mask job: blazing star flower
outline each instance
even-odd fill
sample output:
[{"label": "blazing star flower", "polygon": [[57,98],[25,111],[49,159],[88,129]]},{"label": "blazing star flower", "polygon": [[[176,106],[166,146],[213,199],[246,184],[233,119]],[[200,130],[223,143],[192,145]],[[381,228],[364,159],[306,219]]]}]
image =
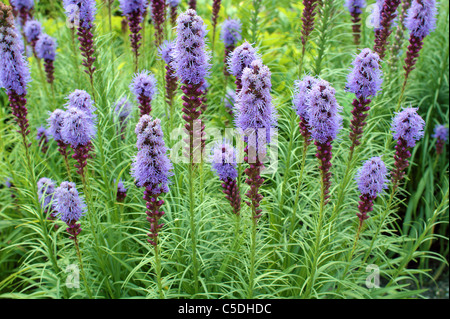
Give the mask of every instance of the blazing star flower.
[{"label": "blazing star flower", "polygon": [[440,124],[436,125],[434,129],[434,133],[432,137],[437,139],[436,144],[436,151],[438,155],[442,153],[443,152],[444,144],[448,141],[449,129],[444,125],[438,125]]},{"label": "blazing star flower", "polygon": [[163,138],[163,134],[159,119],[153,119],[148,115],[143,115],[140,119],[136,127],[135,132],[137,136],[137,144],[138,152],[132,166],[132,175],[136,180],[137,187],[147,187],[155,194],[163,192],[168,192],[169,177],[171,174],[172,165],[166,154],[167,150]]},{"label": "blazing star flower", "polygon": [[84,146],[91,142],[96,133],[96,128],[93,120],[89,113],[86,112],[75,107],[69,107],[65,113],[61,130],[61,136],[64,142],[71,145],[74,149],[81,145]]},{"label": "blazing star flower", "polygon": [[24,143],[27,147],[26,137],[29,133],[28,127],[29,127],[27,116],[28,111],[26,105],[27,84],[31,81],[30,72],[28,65],[22,53],[21,48],[18,42],[19,41],[14,24],[14,20],[11,8],[0,2],[0,85],[5,88],[13,114],[19,127]]},{"label": "blazing star flower", "polygon": [[260,59],[260,56],[254,48],[246,41],[242,45],[238,46],[231,54],[228,59],[228,69],[231,74],[236,77],[236,79],[240,85],[242,74],[245,68],[250,67],[251,63],[255,60]]},{"label": "blazing star flower", "polygon": [[48,148],[47,143],[48,145],[48,134],[47,129],[43,126],[41,126],[37,128],[37,135],[36,139],[38,142],[39,146],[44,154],[47,152]]},{"label": "blazing star flower", "polygon": [[236,149],[226,140],[215,144],[211,151],[210,162],[211,160],[212,170],[216,172],[216,173],[222,181],[226,181],[228,179],[234,180],[238,177],[236,158]]},{"label": "blazing star flower", "polygon": [[357,215],[360,220],[360,228],[365,219],[369,218],[368,213],[373,210],[373,200],[385,189],[387,189],[387,169],[384,162],[378,157],[372,157],[364,163],[362,167],[359,170],[355,178],[357,182],[359,190],[361,193],[360,199],[358,207],[359,211]]},{"label": "blazing star flower", "polygon": [[298,80],[294,82],[294,86],[293,107],[300,119],[300,131],[306,142],[310,139],[309,127],[308,123],[309,119],[307,109],[311,89],[319,80],[313,76],[305,75],[302,80]]},{"label": "blazing star flower", "polygon": [[54,61],[56,56],[56,52],[57,44],[55,39],[44,33],[41,33],[36,43],[36,47],[35,48],[37,57],[41,59]]},{"label": "blazing star flower", "polygon": [[391,26],[393,22],[397,15],[397,9],[401,2],[401,0],[377,0],[377,12],[378,14],[374,14],[375,36],[375,40],[374,51],[378,53],[379,57],[383,60],[385,56],[387,41],[392,31]]},{"label": "blazing star flower", "polygon": [[154,98],[157,93],[157,82],[155,77],[150,71],[144,70],[139,73],[134,75],[133,79],[129,87],[135,96],[140,108],[141,112],[141,116],[146,114],[150,114],[151,110],[151,102]]},{"label": "blazing star flower", "polygon": [[416,142],[421,139],[424,135],[424,131],[423,131],[425,123],[423,119],[417,114],[417,108],[404,108],[403,111],[397,113],[393,120],[392,128],[393,134],[394,139],[397,140],[401,139],[405,141],[407,147],[411,148],[415,146]]},{"label": "blazing star flower", "polygon": [[75,108],[84,112],[94,120],[97,116],[93,113],[97,110],[96,109],[94,105],[93,106],[94,102],[91,97],[86,91],[77,89],[76,90],[69,94],[67,98],[68,102],[64,105],[66,109]]},{"label": "blazing star flower", "polygon": [[408,11],[406,19],[406,26],[410,32],[413,36],[421,39],[430,34],[435,29],[436,25],[436,17],[437,13],[436,2],[435,0],[413,0],[410,8]]},{"label": "blazing star flower", "polygon": [[206,50],[205,38],[207,33],[206,26],[203,22],[202,18],[196,14],[195,10],[189,9],[186,12],[181,14],[177,20],[177,38],[175,48],[173,51],[173,57],[172,66],[181,82],[185,84],[201,85],[205,78],[209,76],[210,63],[208,62],[210,57],[208,52]]},{"label": "blazing star flower", "polygon": [[62,129],[65,113],[66,112],[60,109],[57,109],[51,113],[50,112],[50,116],[47,121],[49,126],[48,131],[48,133],[52,136],[55,141],[62,141],[61,129]]},{"label": "blazing star flower", "polygon": [[238,42],[242,39],[241,32],[241,24],[239,20],[227,19],[222,25],[221,38],[225,45],[224,60],[224,75],[226,76],[230,75],[227,69],[227,62],[231,53],[235,48]]},{"label": "blazing star flower", "polygon": [[25,25],[28,20],[32,18],[32,12],[34,8],[34,0],[10,0],[10,3],[13,8],[18,12],[19,19],[18,19],[20,24]]},{"label": "blazing star flower", "polygon": [[155,43],[157,47],[160,46],[163,40],[164,36],[164,25],[165,17],[166,1],[164,0],[152,0],[152,14],[153,24],[155,28]]},{"label": "blazing star flower", "polygon": [[164,40],[164,41],[160,47],[158,49],[159,56],[164,60],[167,65],[169,65],[171,64],[173,60],[172,55],[176,44],[175,40],[171,41]]},{"label": "blazing star flower", "polygon": [[166,63],[165,67],[166,71],[165,78],[165,87],[166,91],[165,96],[167,103],[171,106],[173,105],[173,101],[176,91],[178,87],[178,79],[175,74],[175,70],[171,68],[173,60],[172,58],[173,54],[172,53],[175,47],[175,41],[170,41],[165,40],[161,46],[159,47],[158,52],[160,56]]},{"label": "blazing star flower", "polygon": [[362,9],[365,8],[366,4],[366,1],[364,0],[346,0],[344,6],[348,9],[350,13],[356,13],[360,14],[362,13]]},{"label": "blazing star flower", "polygon": [[304,48],[306,44],[309,37],[314,28],[314,18],[316,14],[315,9],[319,3],[319,1],[317,0],[303,0],[304,10],[303,9],[302,22],[302,28],[301,35],[302,33],[301,40]]},{"label": "blazing star flower", "polygon": [[61,183],[59,187],[54,191],[55,208],[61,220],[68,224],[73,221],[77,222],[85,213],[85,209],[86,207],[82,198],[80,197],[78,192],[74,183],[65,181]]},{"label": "blazing star flower", "polygon": [[25,24],[24,29],[24,33],[26,38],[28,42],[34,46],[34,45],[38,39],[42,31],[41,23],[36,20],[28,20]]},{"label": "blazing star flower", "polygon": [[48,178],[43,177],[39,179],[37,183],[38,193],[39,202],[41,203],[42,209],[46,211],[48,210],[52,210],[54,205],[50,206],[50,204],[52,201],[56,186],[54,181]]},{"label": "blazing star flower", "polygon": [[176,23],[177,15],[177,10],[179,3],[180,5],[181,0],[168,0],[167,3],[170,7],[170,18],[171,24],[173,27]]},{"label": "blazing star flower", "polygon": [[[120,179],[117,185],[117,193],[116,198],[118,202],[123,202],[125,199],[127,195],[127,188],[124,187],[122,179],[121,181]],[[114,180],[114,183],[116,183],[116,180]]]},{"label": "blazing star flower", "polygon": [[95,0],[63,0],[64,7],[66,11],[67,16],[74,17],[75,11],[79,14],[80,26],[84,28],[91,28],[93,23],[95,19],[96,11],[96,4]]}]

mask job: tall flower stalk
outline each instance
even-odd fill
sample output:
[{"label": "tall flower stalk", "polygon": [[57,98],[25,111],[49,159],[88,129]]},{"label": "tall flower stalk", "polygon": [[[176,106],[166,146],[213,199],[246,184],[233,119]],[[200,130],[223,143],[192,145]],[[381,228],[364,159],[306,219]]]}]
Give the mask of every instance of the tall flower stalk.
[{"label": "tall flower stalk", "polygon": [[239,20],[228,19],[222,24],[221,35],[221,39],[225,46],[224,59],[224,67],[223,72],[226,77],[230,75],[227,68],[227,62],[231,53],[233,52],[238,42],[242,39],[241,32],[241,24]]},{"label": "tall flower stalk", "polygon": [[436,154],[439,155],[443,153],[445,144],[448,140],[449,130],[445,125],[443,125],[437,124],[434,129],[434,133],[432,137],[436,139]]},{"label": "tall flower stalk", "polygon": [[345,2],[345,6],[346,6],[352,18],[352,20],[353,26],[352,24],[353,36],[355,45],[359,45],[360,44],[361,32],[361,14],[363,13],[362,9],[366,7],[366,1],[364,0],[346,0]]},{"label": "tall flower stalk", "polygon": [[317,12],[315,10],[320,1],[318,0],[303,0],[304,9],[301,20],[302,20],[301,37],[302,50],[301,53],[299,65],[299,76],[301,76],[303,68],[303,63],[306,50],[306,46],[310,35],[314,29],[314,19]]},{"label": "tall flower stalk", "polygon": [[173,28],[174,27],[176,26],[177,14],[177,10],[181,0],[168,0],[167,2],[170,8],[170,22]]},{"label": "tall flower stalk", "polygon": [[35,20],[28,20],[25,25],[23,29],[24,34],[27,41],[31,46],[33,50],[34,55],[36,55],[35,49],[36,43],[38,39],[42,32],[42,27],[39,21]]},{"label": "tall flower stalk", "polygon": [[144,14],[148,5],[147,0],[120,0],[120,7],[129,24],[130,36],[130,41],[133,53],[134,53],[135,67],[135,72],[137,72],[139,67],[139,63],[138,59],[139,55],[139,47],[141,46],[141,42],[142,36],[140,32],[142,28],[141,25],[144,21]]},{"label": "tall flower stalk", "polygon": [[133,79],[129,87],[138,102],[141,116],[145,115],[149,115],[152,109],[151,103],[154,98],[157,91],[157,84],[156,79],[152,73],[146,70],[139,73],[134,75]]},{"label": "tall flower stalk", "polygon": [[158,48],[162,43],[164,38],[164,25],[166,14],[166,1],[164,0],[152,0],[152,15],[153,23],[155,30],[155,44]]},{"label": "tall flower stalk", "polygon": [[34,0],[10,0],[10,3],[12,7],[17,13],[19,20],[18,18],[19,23],[23,26],[25,25],[27,21],[33,18],[34,4]]},{"label": "tall flower stalk", "polygon": [[236,86],[236,95],[238,95],[241,90],[242,86],[242,76],[244,69],[250,66],[253,61],[259,59],[260,57],[255,48],[251,47],[253,46],[246,41],[242,45],[238,46],[229,56],[228,61],[228,69],[229,73],[233,75],[237,79],[235,80]]},{"label": "tall flower stalk", "polygon": [[164,202],[162,199],[157,199],[164,193],[169,192],[169,178],[172,174],[171,171],[173,167],[167,156],[167,149],[164,142],[160,121],[159,119],[153,119],[148,115],[143,115],[140,119],[136,127],[135,132],[137,136],[137,144],[138,152],[134,160],[132,167],[132,174],[138,187],[145,187],[144,198],[148,210],[146,211],[147,219],[150,224],[150,229],[148,242],[154,246],[157,269],[157,281],[160,297],[164,297],[162,290],[160,262],[158,252],[158,238],[159,232],[164,224],[160,224],[160,218],[166,213],[160,209]]},{"label": "tall flower stalk", "polygon": [[263,198],[259,191],[264,181],[260,174],[264,166],[263,161],[267,151],[267,143],[270,143],[272,137],[277,124],[276,111],[272,103],[272,98],[270,93],[271,87],[271,73],[267,66],[263,65],[262,61],[258,59],[252,62],[249,68],[244,68],[242,76],[242,88],[238,96],[235,117],[235,124],[241,131],[244,135],[245,148],[244,150],[246,154],[244,160],[248,166],[244,172],[247,175],[246,182],[250,187],[246,194],[249,201],[244,202],[251,208],[252,228],[250,264],[250,274],[247,298],[253,298],[255,266],[256,232],[257,222],[261,216],[262,210],[260,207],[260,203]]},{"label": "tall flower stalk", "polygon": [[60,109],[57,109],[51,113],[47,121],[49,126],[48,131],[49,133],[57,143],[58,147],[58,151],[63,157],[69,179],[71,181],[71,175],[69,161],[68,157],[70,154],[70,145],[65,143],[63,139],[61,134],[61,130],[63,126],[64,117],[66,112]]},{"label": "tall flower stalk", "polygon": [[44,60],[44,64],[46,75],[47,82],[51,85],[53,94],[54,92],[53,86],[54,78],[54,63],[56,56],[56,52],[57,44],[55,39],[46,34],[41,34],[37,42],[35,47],[36,53],[37,58]]},{"label": "tall flower stalk", "polygon": [[173,60],[172,53],[175,47],[175,41],[170,41],[170,42],[166,40],[161,46],[158,51],[161,57],[164,61],[166,63],[165,67],[166,71],[165,76],[165,95],[166,103],[169,105],[170,113],[166,115],[170,118],[171,127],[172,129],[174,112],[173,108],[174,104],[174,99],[178,85],[178,79],[173,68]]},{"label": "tall flower stalk", "polygon": [[397,9],[401,2],[401,0],[377,0],[378,10],[377,27],[375,30],[375,40],[374,51],[377,52],[381,60],[383,60],[385,56],[386,51],[389,37],[392,32],[392,24],[397,15]]},{"label": "tall flower stalk", "polygon": [[213,30],[212,47],[213,54],[214,54],[215,42],[216,31],[218,16],[219,18],[219,13],[221,6],[221,0],[213,0],[212,9],[212,16],[211,18]]}]

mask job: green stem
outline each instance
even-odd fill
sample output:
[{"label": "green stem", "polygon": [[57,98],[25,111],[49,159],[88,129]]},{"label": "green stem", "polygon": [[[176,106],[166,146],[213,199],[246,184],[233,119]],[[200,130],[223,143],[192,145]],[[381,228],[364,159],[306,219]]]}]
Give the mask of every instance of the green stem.
[{"label": "green stem", "polygon": [[253,298],[255,267],[255,261],[256,239],[256,229],[257,219],[253,217],[257,216],[256,215],[256,209],[253,204],[252,207],[252,233],[251,237],[250,258],[250,271],[249,282],[247,299],[251,299]]},{"label": "green stem", "polygon": [[84,271],[83,264],[80,251],[77,237],[75,235],[75,239],[74,237],[76,251],[78,258],[80,266],[81,273],[84,283],[87,293],[90,299],[93,299],[93,297],[90,289],[88,284],[87,283],[86,276]]},{"label": "green stem", "polygon": [[189,165],[189,188],[190,210],[190,217],[191,239],[192,257],[193,269],[194,291],[196,295],[198,291],[198,267],[196,247],[196,229],[195,225],[194,194],[194,185],[193,162],[193,158],[191,153],[190,159],[191,158]]},{"label": "green stem", "polygon": [[161,279],[161,264],[158,251],[158,248],[155,244],[154,248],[155,254],[156,272],[157,278],[157,282],[160,299],[164,299],[165,298],[163,292],[162,284]]}]

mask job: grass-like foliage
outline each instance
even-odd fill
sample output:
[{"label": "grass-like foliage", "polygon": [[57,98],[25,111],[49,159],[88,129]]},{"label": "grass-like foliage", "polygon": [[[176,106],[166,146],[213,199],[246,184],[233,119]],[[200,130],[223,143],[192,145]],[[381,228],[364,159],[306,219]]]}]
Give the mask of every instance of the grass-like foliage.
[{"label": "grass-like foliage", "polygon": [[[449,245],[448,240],[448,146],[443,143],[443,151],[437,155],[434,129],[437,124],[449,126],[449,3],[442,0],[438,6],[436,29],[423,39],[423,46],[405,85],[405,60],[408,56],[409,32],[401,23],[404,9],[400,4],[380,67],[384,76],[381,90],[371,99],[359,145],[353,148],[350,137],[354,94],[348,91],[347,80],[355,57],[365,48],[374,49],[375,37],[369,8],[376,1],[368,1],[360,16],[360,27],[354,27],[352,17],[342,0],[317,0],[311,33],[302,45],[304,3],[312,1],[263,0],[221,1],[213,47],[212,0],[197,0],[197,13],[203,20],[208,31],[205,37],[210,66],[206,96],[197,97],[194,89],[180,88],[187,83],[169,83],[164,60],[160,56],[154,41],[177,39],[177,28],[170,20],[175,11],[178,16],[188,9],[188,1],[182,1],[174,10],[168,5],[164,24],[155,26],[163,16],[153,17],[148,9],[140,29],[136,27],[130,44],[128,21],[123,22],[119,1],[96,1],[97,10],[92,28],[94,60],[83,67],[79,36],[89,49],[89,33],[80,36],[69,26],[61,0],[39,0],[32,13],[45,32],[58,42],[52,83],[47,82],[48,61],[37,59],[31,44],[23,39],[32,81],[28,84],[27,105],[30,134],[20,133],[6,89],[0,90],[0,298],[7,298],[418,298],[448,270]],[[252,202],[245,194],[251,191],[246,160],[237,163],[237,180],[220,181],[208,160],[209,149],[237,124],[226,106],[226,90],[236,91],[235,76],[223,73],[226,48],[220,37],[222,23],[228,18],[240,20],[242,38],[235,47],[247,40],[256,49],[263,63],[271,71],[271,99],[276,110],[277,134],[272,140],[269,155],[275,155],[261,174],[263,181],[257,191],[262,197]],[[335,89],[342,127],[333,141],[329,183],[325,185],[321,161],[316,158],[317,146],[302,135],[299,126],[300,119],[293,107],[294,83],[305,75],[320,77]],[[81,176],[74,167],[84,160],[72,158],[74,151],[69,145],[67,162],[58,150],[60,146],[50,135],[47,142],[36,139],[40,125],[46,127],[50,112],[65,108],[68,96],[77,89],[86,91],[93,99],[95,131],[91,146],[78,152],[88,152],[87,163]],[[131,174],[137,152],[135,128],[140,118],[139,103],[151,103],[151,118],[159,119],[168,158],[171,162],[168,190],[151,197]],[[38,181],[44,177],[54,180],[56,188],[66,181],[73,182],[85,207],[83,216],[77,220],[82,232],[72,237],[66,230],[69,226],[43,206],[44,199],[38,196]],[[424,121],[423,137],[412,147],[403,179],[394,184],[396,144],[391,130],[394,115],[404,107],[415,108]],[[373,157],[381,157],[388,170],[387,187],[373,199],[373,207],[366,220],[358,218],[361,192],[355,179],[364,162]],[[200,163],[192,163],[181,155],[186,151],[182,133],[189,120],[183,107],[196,101],[204,106],[200,119],[205,128],[206,154]],[[136,71],[148,70],[156,82],[156,95],[137,97],[130,87]],[[128,122],[121,127],[116,102],[125,97],[133,106]],[[227,184],[240,192],[240,210],[230,204],[235,197],[224,195]],[[238,148],[242,160],[244,144],[238,135],[229,135],[226,139]],[[166,86],[175,89],[174,96],[166,99]],[[185,94],[194,94],[190,103],[182,99]],[[130,19],[139,19],[140,14],[130,13]],[[145,147],[155,151],[154,141]],[[356,46],[354,30],[360,32]],[[154,8],[165,1],[152,1]]]}]

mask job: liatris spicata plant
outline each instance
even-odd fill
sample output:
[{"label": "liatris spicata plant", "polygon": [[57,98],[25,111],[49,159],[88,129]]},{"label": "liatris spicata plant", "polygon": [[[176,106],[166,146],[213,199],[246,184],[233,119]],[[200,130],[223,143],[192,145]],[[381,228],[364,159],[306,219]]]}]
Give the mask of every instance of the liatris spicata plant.
[{"label": "liatris spicata plant", "polygon": [[[49,220],[55,220],[57,216],[57,213],[55,209],[55,204],[53,198],[55,191],[56,186],[54,181],[48,178],[44,177],[39,179],[37,183],[38,193],[38,198],[42,208],[45,214],[50,214],[47,218]],[[55,229],[59,228],[55,223]]]},{"label": "liatris spicata plant", "polygon": [[326,205],[328,201],[331,182],[331,171],[330,173],[332,154],[332,141],[336,138],[341,126],[342,119],[339,113],[341,107],[337,102],[335,95],[335,90],[327,81],[320,79],[311,89],[308,101],[307,112],[309,118],[308,120],[310,128],[311,137],[315,142],[317,149],[316,157],[319,158],[322,183],[322,197],[321,204]]},{"label": "liatris spicata plant", "polygon": [[417,108],[405,108],[400,112],[396,113],[396,115],[393,119],[392,128],[393,136],[397,143],[395,147],[396,151],[394,157],[395,162],[394,164],[395,168],[392,173],[392,181],[394,192],[398,186],[398,183],[402,180],[405,174],[404,170],[409,166],[408,158],[411,157],[410,149],[416,145],[416,141],[420,140],[424,134],[423,130],[425,123],[423,119],[417,114]]},{"label": "liatris spicata plant", "polygon": [[[96,58],[94,55],[95,53],[93,29],[95,28],[94,22],[96,11],[96,4],[95,0],[64,0],[64,5],[68,19],[74,19],[74,14],[78,14],[79,19],[77,33],[80,44],[81,55],[83,56],[83,65],[86,69],[85,71],[89,76],[91,87],[94,94],[93,75],[96,68],[93,65]],[[76,6],[79,10],[75,10]]]},{"label": "liatris spicata plant", "polygon": [[10,0],[11,5],[18,14],[19,20],[19,22],[23,27],[30,18],[31,20],[33,16],[34,4],[34,0]]},{"label": "liatris spicata plant", "polygon": [[128,103],[127,97],[123,97],[115,103],[115,106],[114,111],[117,117],[116,116],[118,123],[118,129],[120,132],[121,139],[123,140],[125,139],[125,135],[124,133],[131,114],[133,110],[133,106],[129,101]]},{"label": "liatris spicata plant", "polygon": [[173,62],[173,51],[175,47],[175,41],[169,41],[165,40],[158,50],[159,54],[166,64],[165,69],[166,69],[165,80],[165,92],[166,90],[165,96],[167,104],[169,105],[171,109],[170,118],[174,117],[173,116],[172,111],[173,102],[175,94],[177,89],[178,83],[178,79],[172,66]]},{"label": "liatris spicata plant", "polygon": [[397,15],[397,9],[400,4],[401,0],[377,0],[377,4],[379,7],[379,26],[375,30],[375,40],[374,51],[377,52],[381,60],[383,60],[385,56],[386,48],[388,43],[388,39],[392,31],[391,26],[393,21]]},{"label": "liatris spicata plant", "polygon": [[36,140],[38,141],[38,145],[41,150],[44,154],[47,152],[48,148],[48,134],[47,129],[43,126],[41,126],[37,128],[37,133]]},{"label": "liatris spicata plant", "polygon": [[130,36],[130,41],[135,60],[135,72],[139,71],[138,70],[138,59],[139,53],[138,51],[141,44],[140,42],[142,38],[142,36],[140,32],[142,28],[141,24],[144,20],[144,14],[148,5],[147,0],[120,0],[120,7],[129,24]]},{"label": "liatris spicata plant", "polygon": [[409,44],[405,60],[404,70],[405,68],[405,77],[402,90],[403,94],[410,72],[413,70],[419,56],[419,53],[423,45],[423,39],[434,30],[436,26],[436,16],[437,12],[435,0],[413,0],[412,4],[408,11],[406,21],[406,26],[410,33]]},{"label": "liatris spicata plant", "polygon": [[174,26],[176,25],[177,15],[177,10],[181,0],[168,0],[167,2],[170,8],[170,21],[172,26]]},{"label": "liatris spicata plant", "polygon": [[0,85],[5,88],[13,114],[19,127],[19,131],[22,136],[23,142],[28,154],[28,143],[25,137],[30,133],[27,115],[28,111],[26,105],[27,85],[31,80],[29,68],[24,56],[22,55],[17,34],[14,25],[14,19],[12,13],[11,7],[5,5],[0,2],[0,28],[1,32],[0,37]]},{"label": "liatris spicata plant", "polygon": [[347,91],[354,93],[356,96],[352,103],[353,107],[352,113],[353,117],[350,128],[350,138],[352,143],[350,147],[350,155],[349,162],[351,161],[355,147],[360,144],[360,141],[366,121],[367,113],[370,109],[369,105],[371,101],[368,97],[375,97],[381,89],[382,79],[381,62],[377,53],[373,52],[368,48],[362,50],[352,63],[353,69],[347,78]]},{"label": "liatris spicata plant", "polygon": [[171,175],[172,165],[167,155],[167,149],[164,142],[160,121],[159,119],[154,119],[149,115],[143,115],[140,119],[136,127],[135,132],[137,136],[137,145],[138,152],[133,162],[131,175],[135,178],[135,184],[139,187],[145,187],[144,198],[146,201],[147,213],[147,220],[151,223],[148,242],[154,246],[158,244],[158,233],[164,224],[159,224],[159,220],[165,213],[159,209],[165,201],[157,199],[160,195],[169,191],[169,178]]},{"label": "liatris spicata plant", "polygon": [[363,13],[362,9],[365,8],[366,4],[366,0],[346,0],[345,5],[350,13],[352,20],[353,26],[352,26],[354,41],[355,44],[358,45],[360,44],[361,30],[361,14]]},{"label": "liatris spicata plant", "polygon": [[357,213],[360,222],[359,229],[360,230],[364,221],[369,218],[368,213],[372,211],[374,203],[373,202],[380,193],[385,189],[387,189],[387,169],[384,162],[378,157],[373,157],[364,162],[363,166],[359,170],[355,178],[360,192],[360,200],[358,204],[359,213]]},{"label": "liatris spicata plant", "polygon": [[70,168],[68,157],[70,153],[70,145],[66,144],[63,139],[61,134],[61,130],[63,126],[64,117],[66,112],[60,109],[56,109],[56,110],[52,112],[47,120],[48,126],[48,132],[53,138],[57,142],[58,148],[58,152],[63,156],[69,179],[71,179]]},{"label": "liatris spicata plant", "polygon": [[[175,47],[172,54],[173,61],[171,66],[176,71],[176,75],[182,84],[181,90],[183,91],[183,118],[186,122],[185,127],[189,136],[189,156],[191,165],[199,160],[196,155],[194,159],[194,153],[203,152],[204,144],[204,126],[199,118],[201,114],[202,98],[205,92],[200,89],[209,73],[210,66],[209,61],[209,54],[206,50],[205,38],[207,31],[202,19],[198,16],[194,10],[188,9],[186,12],[181,14],[177,20],[177,37]],[[194,135],[199,138],[194,140]],[[193,128],[195,124],[198,129]]]},{"label": "liatris spicata plant", "polygon": [[229,56],[234,50],[238,42],[242,39],[241,32],[241,24],[239,20],[232,19],[228,19],[222,24],[221,35],[221,39],[225,45],[224,60],[224,69],[223,71],[225,76],[229,75],[227,68],[227,63]]},{"label": "liatris spicata plant", "polygon": [[164,25],[166,13],[166,1],[164,0],[152,0],[152,15],[153,23],[155,30],[155,43],[158,48],[162,43],[164,38]]},{"label": "liatris spicata plant", "polygon": [[[118,184],[117,185],[117,191],[116,200],[119,202],[123,202],[125,199],[127,195],[127,188],[125,188],[122,180],[119,180]],[[114,184],[116,181],[117,180],[114,180]]]},{"label": "liatris spicata plant", "polygon": [[303,63],[304,57],[306,50],[306,45],[308,41],[309,37],[311,33],[314,29],[314,19],[316,14],[315,10],[320,1],[318,0],[303,0],[304,7],[302,16],[301,21],[302,19],[301,41],[302,45],[302,51],[300,59],[299,70],[299,75],[303,74],[302,73]]},{"label": "liatris spicata plant", "polygon": [[64,115],[62,128],[61,129],[61,135],[63,140],[66,144],[70,144],[75,153],[71,156],[78,162],[75,165],[77,172],[82,178],[84,185],[85,183],[85,171],[84,169],[87,164],[87,160],[90,156],[89,152],[92,148],[92,139],[96,133],[96,128],[93,116],[86,112],[78,108],[72,106],[67,109]]},{"label": "liatris spicata plant", "polygon": [[42,31],[41,23],[39,21],[35,20],[29,20],[25,23],[24,30],[24,34],[27,41],[31,46],[34,51],[36,43]]},{"label": "liatris spicata plant", "polygon": [[70,93],[67,97],[67,103],[65,104],[65,108],[68,109],[72,107],[78,109],[87,113],[88,114],[93,119],[97,118],[95,113],[96,109],[94,105],[94,102],[91,97],[86,91],[77,89]]},{"label": "liatris spicata plant", "polygon": [[236,149],[227,140],[221,141],[223,142],[216,143],[212,149],[210,159],[213,171],[215,171],[217,175],[222,182],[223,193],[225,194],[227,199],[232,207],[234,214],[239,215],[241,200],[239,187],[237,183],[237,179],[238,175],[236,159]]},{"label": "liatris spicata plant", "polygon": [[313,86],[317,83],[318,79],[314,77],[308,75],[303,77],[303,79],[295,81],[294,88],[293,107],[300,119],[299,123],[299,127],[300,133],[304,139],[304,145],[307,147],[310,143],[311,133],[310,135],[309,118],[307,108],[310,92]]},{"label": "liatris spicata plant", "polygon": [[259,207],[263,196],[259,193],[259,189],[265,180],[260,176],[263,166],[263,160],[266,154],[266,148],[272,137],[277,124],[276,111],[272,103],[272,98],[270,94],[271,86],[271,73],[267,66],[263,65],[259,59],[252,62],[249,68],[244,69],[242,76],[242,89],[238,95],[238,99],[236,107],[235,122],[236,127],[243,131],[246,146],[244,150],[246,154],[244,161],[250,166],[244,170],[247,176],[246,183],[250,186],[250,190],[246,194],[250,201],[246,201],[246,204],[252,208],[252,218],[255,224],[261,216],[262,211]]},{"label": "liatris spicata plant", "polygon": [[213,51],[214,53],[215,39],[216,29],[219,13],[221,6],[221,0],[213,0],[212,9],[212,18],[211,18],[213,30],[213,39],[212,41]]},{"label": "liatris spicata plant", "polygon": [[56,52],[57,44],[55,39],[46,34],[42,33],[39,37],[35,47],[36,54],[37,58],[44,60],[44,65],[46,74],[47,82],[52,84],[54,80],[54,66],[53,64],[56,57]]},{"label": "liatris spicata plant", "polygon": [[55,203],[54,207],[60,219],[67,224],[68,228],[66,230],[70,236],[69,238],[75,241],[76,245],[78,245],[77,241],[77,237],[81,231],[81,225],[77,223],[81,217],[85,214],[86,207],[83,200],[79,195],[76,186],[73,182],[68,182],[66,181],[61,183],[59,187],[55,189],[54,195],[54,199]]},{"label": "liatris spicata plant", "polygon": [[251,63],[255,60],[260,59],[260,55],[257,52],[246,40],[242,45],[238,46],[230,55],[228,59],[228,67],[229,71],[236,79],[236,94],[238,95],[242,87],[241,79],[244,69],[250,66]]},{"label": "liatris spicata plant", "polygon": [[150,71],[144,70],[139,73],[135,74],[129,87],[138,102],[141,116],[145,115],[149,115],[152,109],[151,102],[157,93],[157,82],[155,77]]},{"label": "liatris spicata plant", "polygon": [[447,141],[448,141],[449,129],[444,125],[437,124],[434,129],[434,133],[432,137],[437,139],[436,144],[436,153],[439,155],[443,153],[444,146]]}]

